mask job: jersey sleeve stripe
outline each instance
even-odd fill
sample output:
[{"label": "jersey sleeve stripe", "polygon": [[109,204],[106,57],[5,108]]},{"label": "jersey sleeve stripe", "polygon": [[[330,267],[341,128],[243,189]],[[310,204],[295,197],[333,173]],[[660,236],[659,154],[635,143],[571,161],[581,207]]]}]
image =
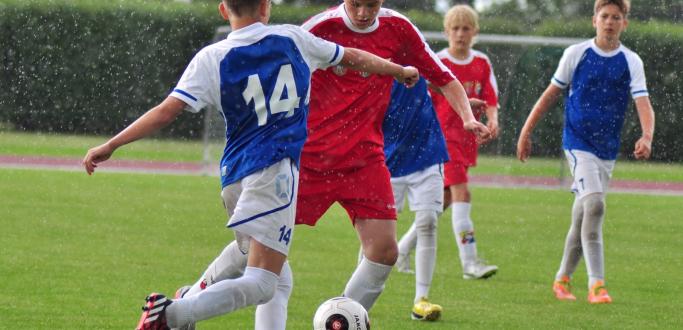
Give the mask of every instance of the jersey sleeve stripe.
[{"label": "jersey sleeve stripe", "polygon": [[329,63],[333,63],[337,62],[340,51],[340,46],[338,45],[336,45],[335,53],[331,60],[330,59]]},{"label": "jersey sleeve stripe", "polygon": [[567,87],[567,83],[560,80],[555,77],[553,77],[552,80],[557,85],[560,87],[564,88]]},{"label": "jersey sleeve stripe", "polygon": [[189,98],[193,101],[197,102],[197,98],[196,98],[187,92],[177,88],[176,88],[172,91],[181,94]]},{"label": "jersey sleeve stripe", "polygon": [[633,96],[640,95],[640,94],[647,95],[649,94],[647,90],[640,90],[638,91],[632,92],[632,94]]}]

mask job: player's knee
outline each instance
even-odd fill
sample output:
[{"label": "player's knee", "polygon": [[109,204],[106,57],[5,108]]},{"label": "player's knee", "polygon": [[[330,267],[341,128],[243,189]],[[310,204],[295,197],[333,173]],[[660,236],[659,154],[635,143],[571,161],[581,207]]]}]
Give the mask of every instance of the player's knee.
[{"label": "player's knee", "polygon": [[605,212],[605,202],[603,194],[590,194],[585,197],[583,202],[584,206],[584,212],[586,216],[591,217],[602,217]]},{"label": "player's knee", "polygon": [[255,295],[255,300],[254,304],[257,305],[266,303],[271,300],[274,296],[278,285],[277,281],[262,281],[264,280],[258,282],[256,289],[257,295]]},{"label": "player's knee", "polygon": [[438,221],[438,216],[436,212],[432,211],[417,211],[416,214],[415,224],[417,232],[427,233],[431,233],[436,231]]}]

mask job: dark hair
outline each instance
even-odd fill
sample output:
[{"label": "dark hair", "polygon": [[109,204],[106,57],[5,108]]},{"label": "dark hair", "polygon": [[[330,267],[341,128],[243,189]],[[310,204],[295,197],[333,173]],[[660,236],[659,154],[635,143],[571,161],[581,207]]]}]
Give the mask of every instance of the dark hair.
[{"label": "dark hair", "polygon": [[221,0],[225,3],[232,13],[238,16],[241,16],[245,14],[249,15],[255,12],[260,4],[261,0]]},{"label": "dark hair", "polygon": [[620,10],[624,16],[628,16],[630,9],[630,0],[596,0],[595,2],[594,9],[594,13],[597,14],[600,9],[605,6],[610,5],[616,5]]}]

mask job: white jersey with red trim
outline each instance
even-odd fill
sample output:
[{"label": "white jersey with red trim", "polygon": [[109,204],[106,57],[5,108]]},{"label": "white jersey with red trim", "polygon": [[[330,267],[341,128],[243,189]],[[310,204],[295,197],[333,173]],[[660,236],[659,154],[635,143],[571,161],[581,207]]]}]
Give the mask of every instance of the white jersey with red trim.
[{"label": "white jersey with red trim", "polygon": [[[384,115],[389,103],[393,77],[372,74],[350,70],[341,66],[315,71],[312,78],[310,109],[308,124],[309,135],[302,154],[302,167],[322,171],[332,169],[351,169],[377,162],[384,162],[382,126]],[[362,49],[398,64],[415,66],[432,84],[443,86],[455,79],[448,68],[442,64],[434,52],[430,49],[420,31],[404,16],[390,9],[381,8],[375,21],[370,27],[361,30],[353,26],[343,4],[315,16],[302,25],[315,35],[343,46]]]}]

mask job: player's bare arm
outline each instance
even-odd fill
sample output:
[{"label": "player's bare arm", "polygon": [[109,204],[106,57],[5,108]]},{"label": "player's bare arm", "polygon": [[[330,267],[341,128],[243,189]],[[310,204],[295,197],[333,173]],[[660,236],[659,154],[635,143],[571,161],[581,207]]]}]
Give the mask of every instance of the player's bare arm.
[{"label": "player's bare arm", "polygon": [[642,135],[635,144],[634,155],[636,159],[649,159],[651,154],[651,146],[653,138],[655,125],[655,115],[650,100],[648,96],[635,98],[635,103],[642,131]]},{"label": "player's bare arm", "polygon": [[420,77],[416,68],[409,66],[405,67],[391,62],[368,52],[358,49],[348,47],[350,48],[345,48],[344,55],[341,61],[342,65],[354,70],[385,75],[391,75],[398,81],[404,84],[408,87],[413,87]]},{"label": "player's bare arm", "polygon": [[151,109],[122,131],[105,143],[99,146],[90,149],[87,153],[82,162],[86,172],[90,175],[94,172],[98,163],[108,160],[115,150],[121,146],[132,142],[147,136],[164,127],[173,122],[182,111],[186,105],[184,102],[174,97],[168,96],[162,103]]},{"label": "player's bare arm", "polygon": [[551,106],[555,104],[562,93],[562,89],[552,84],[550,84],[534,106],[527,119],[520,133],[517,145],[517,158],[524,163],[529,157],[531,152],[531,135],[534,128]]},{"label": "player's bare arm", "polygon": [[490,136],[488,140],[482,142],[482,144],[486,143],[492,140],[497,138],[499,133],[498,112],[498,106],[486,106],[486,125],[490,132]]},{"label": "player's bare arm", "polygon": [[443,86],[440,87],[440,89],[450,105],[461,118],[463,122],[463,126],[465,130],[475,133],[479,139],[484,140],[489,138],[490,133],[488,128],[483,124],[476,120],[473,114],[468,97],[463,87],[457,79],[456,79]]}]

